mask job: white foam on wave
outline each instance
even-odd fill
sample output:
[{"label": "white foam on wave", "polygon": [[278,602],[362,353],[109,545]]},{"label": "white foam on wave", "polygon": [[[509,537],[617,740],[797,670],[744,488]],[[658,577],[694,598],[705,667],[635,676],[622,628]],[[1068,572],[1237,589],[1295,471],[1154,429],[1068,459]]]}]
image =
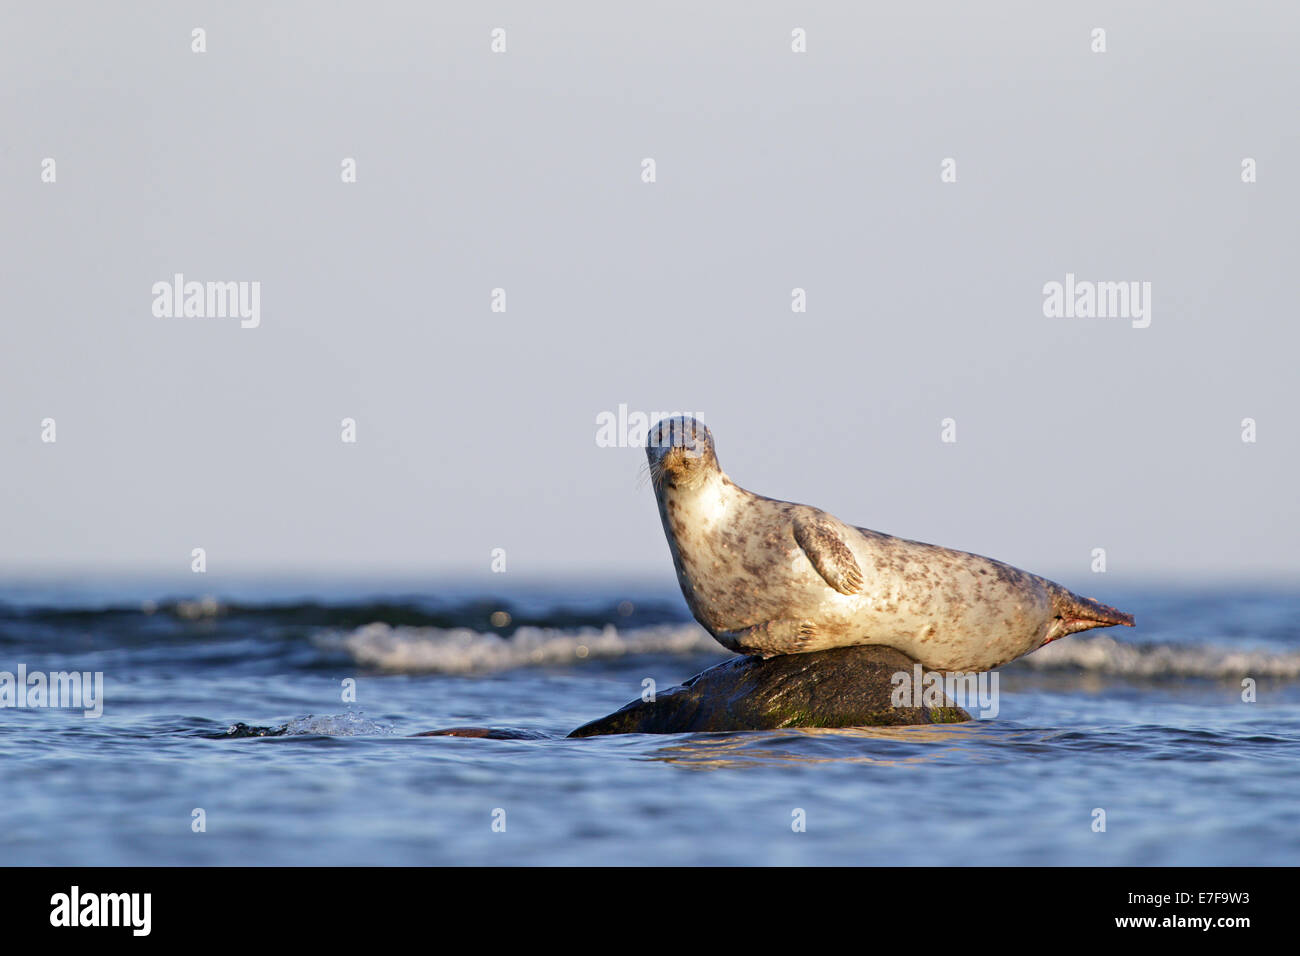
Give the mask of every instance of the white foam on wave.
[{"label": "white foam on wave", "polygon": [[[193,600],[178,600],[174,606],[174,613],[183,620],[202,620],[215,618],[226,613],[228,609],[226,605],[213,596],[209,595]],[[158,605],[152,601],[146,601],[141,604],[141,612],[151,615],[158,610]]]},{"label": "white foam on wave", "polygon": [[590,629],[567,631],[523,626],[509,637],[462,628],[411,627],[374,623],[342,635],[323,635],[317,639],[322,645],[347,651],[358,664],[393,673],[435,673],[462,674],[492,672],[526,667],[573,663],[592,658],[613,658],[635,654],[662,654],[677,655],[704,652],[726,653],[709,634],[696,624],[655,626],[621,632],[610,624],[602,630]]},{"label": "white foam on wave", "polygon": [[[358,664],[390,673],[473,674],[644,654],[680,655],[727,652],[697,624],[664,625],[621,631],[609,624],[603,629],[564,630],[522,627],[509,637],[462,628],[412,627],[373,623],[348,632],[317,636],[319,645],[348,653]],[[1075,671],[1140,679],[1173,678],[1232,679],[1247,677],[1300,681],[1300,652],[1238,649],[1221,645],[1195,645],[1126,643],[1107,636],[1062,639],[1018,660],[1015,665],[1042,672]]]},{"label": "white foam on wave", "polygon": [[1090,638],[1072,638],[1053,643],[1021,659],[1018,663],[1035,670],[1081,670],[1094,673],[1141,678],[1171,677],[1178,678],[1235,679],[1245,677],[1292,680],[1300,679],[1300,652],[1233,649],[1218,645],[1131,644],[1104,635]]},{"label": "white foam on wave", "polygon": [[320,716],[312,715],[290,721],[285,726],[284,735],[364,736],[387,735],[395,734],[395,729],[390,725],[384,724],[356,713]]}]

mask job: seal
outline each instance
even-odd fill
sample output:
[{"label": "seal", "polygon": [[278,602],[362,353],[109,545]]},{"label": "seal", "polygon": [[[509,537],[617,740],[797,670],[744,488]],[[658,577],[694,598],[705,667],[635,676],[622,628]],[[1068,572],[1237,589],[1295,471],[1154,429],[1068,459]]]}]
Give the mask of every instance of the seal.
[{"label": "seal", "polygon": [[851,526],[814,507],[763,497],[738,487],[720,468],[711,431],[695,418],[680,416],[659,421],[647,437],[647,460],[661,518],[684,598],[696,619],[720,643],[737,653],[767,657],[865,644],[890,646],[933,670],[975,672],[996,668],[1059,638],[1093,628],[1134,624],[1134,617],[1042,578],[989,558]]}]

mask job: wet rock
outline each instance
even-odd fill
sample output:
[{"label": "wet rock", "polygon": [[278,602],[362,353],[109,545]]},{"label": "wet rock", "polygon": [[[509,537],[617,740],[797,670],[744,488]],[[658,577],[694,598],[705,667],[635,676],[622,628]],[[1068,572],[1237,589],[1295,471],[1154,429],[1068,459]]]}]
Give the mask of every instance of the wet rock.
[{"label": "wet rock", "polygon": [[890,726],[963,722],[972,717],[945,697],[942,706],[894,706],[892,699],[896,686],[890,679],[900,671],[913,675],[915,661],[895,649],[878,646],[856,646],[811,653],[783,655],[764,660],[757,657],[736,657],[708,669],[677,687],[658,693],[654,702],[635,700],[610,715],[585,724],[568,734],[571,738],[626,733],[651,733],[655,734],[757,730],[802,727]]},{"label": "wet rock", "polygon": [[223,732],[212,734],[199,735],[211,739],[243,738],[252,737],[281,736],[287,734],[288,724],[276,727],[264,726],[252,726],[241,722],[237,722]]},{"label": "wet rock", "polygon": [[535,732],[505,728],[461,727],[455,727],[418,733],[411,736],[450,736],[510,740],[528,740],[545,739],[547,735]]}]

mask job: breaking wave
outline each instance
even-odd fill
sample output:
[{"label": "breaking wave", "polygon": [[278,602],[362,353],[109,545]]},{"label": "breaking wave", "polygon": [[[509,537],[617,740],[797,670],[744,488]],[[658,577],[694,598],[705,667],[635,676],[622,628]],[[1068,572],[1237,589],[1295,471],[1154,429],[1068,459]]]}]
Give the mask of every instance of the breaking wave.
[{"label": "breaking wave", "polygon": [[370,719],[361,714],[346,713],[337,715],[311,715],[293,720],[284,726],[283,733],[290,736],[304,735],[353,736],[393,735],[396,731],[391,725]]},{"label": "breaking wave", "polygon": [[1131,678],[1149,679],[1166,678],[1237,679],[1245,677],[1285,680],[1300,680],[1300,652],[1237,649],[1216,645],[1139,644],[1125,643],[1107,636],[1072,638],[1056,642],[1019,660],[1015,664],[1037,671],[1077,671]]},{"label": "breaking wave", "polygon": [[[348,653],[359,665],[390,673],[474,674],[647,654],[666,655],[724,654],[728,653],[697,624],[663,625],[621,631],[613,626],[572,630],[522,627],[509,637],[462,628],[411,627],[374,623],[343,633],[326,633],[314,638],[320,648]],[[1220,645],[1136,644],[1102,636],[1061,640],[1021,659],[1013,666],[1039,672],[1077,672],[1133,679],[1255,679],[1300,680],[1300,652],[1238,649]]]},{"label": "breaking wave", "polygon": [[237,722],[221,732],[199,734],[209,739],[224,739],[258,737],[315,736],[347,737],[354,736],[391,736],[397,732],[392,725],[373,720],[359,713],[346,713],[337,715],[308,715],[277,726],[258,726]]},{"label": "breaking wave", "polygon": [[510,670],[525,667],[569,664],[585,660],[644,654],[681,655],[703,653],[726,653],[709,634],[697,625],[662,625],[620,632],[615,626],[567,631],[521,626],[509,637],[462,628],[398,627],[376,622],[344,634],[317,635],[318,646],[348,652],[358,664],[387,672],[465,674]]}]

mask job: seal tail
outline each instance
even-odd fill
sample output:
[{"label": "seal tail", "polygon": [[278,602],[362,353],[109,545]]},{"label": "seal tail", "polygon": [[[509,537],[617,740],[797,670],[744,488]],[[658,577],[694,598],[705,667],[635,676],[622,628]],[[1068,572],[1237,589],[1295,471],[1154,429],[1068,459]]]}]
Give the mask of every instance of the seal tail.
[{"label": "seal tail", "polygon": [[1050,589],[1055,617],[1045,643],[1075,633],[1096,628],[1120,625],[1131,627],[1135,625],[1134,616],[1090,598],[1082,597],[1056,584],[1051,584]]}]

